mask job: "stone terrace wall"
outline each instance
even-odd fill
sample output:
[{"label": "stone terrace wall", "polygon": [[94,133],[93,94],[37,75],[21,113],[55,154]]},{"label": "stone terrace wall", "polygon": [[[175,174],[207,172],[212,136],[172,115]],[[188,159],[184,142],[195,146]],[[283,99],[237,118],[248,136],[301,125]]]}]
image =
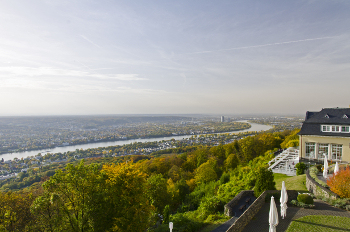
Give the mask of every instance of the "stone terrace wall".
[{"label": "stone terrace wall", "polygon": [[249,190],[244,190],[246,191],[242,191],[238,194],[229,202],[224,206],[224,211],[225,215],[230,216],[230,217],[234,216],[232,210],[235,205],[243,198],[247,196],[253,196],[254,192],[255,191]]},{"label": "stone terrace wall", "polygon": [[324,187],[319,184],[310,176],[309,171],[308,169],[306,172],[306,186],[309,192],[313,193],[315,196],[320,197],[324,196],[330,198],[334,199],[339,198],[339,195],[336,194],[330,190]]},{"label": "stone terrace wall", "polygon": [[[265,198],[268,193],[280,193],[280,190],[269,190],[262,193],[248,208],[235,222],[226,232],[241,232],[244,228],[258,212],[265,203]],[[249,194],[247,193],[242,193],[245,192],[254,192],[252,191],[243,191],[239,194],[231,201],[226,205],[225,204],[225,213],[226,211],[226,207],[232,207],[234,206],[233,202],[237,203],[239,199]],[[288,201],[296,199],[298,194],[297,191],[293,190],[287,190],[288,197]],[[279,202],[279,199],[276,199],[276,202]],[[238,200],[234,199],[238,196]],[[230,204],[230,206],[226,206],[229,204]]]}]

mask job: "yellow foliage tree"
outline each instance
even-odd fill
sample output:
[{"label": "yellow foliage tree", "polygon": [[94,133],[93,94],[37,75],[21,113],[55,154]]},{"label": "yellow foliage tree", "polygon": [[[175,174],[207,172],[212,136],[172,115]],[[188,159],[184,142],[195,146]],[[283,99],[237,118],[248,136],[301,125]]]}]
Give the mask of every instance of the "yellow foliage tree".
[{"label": "yellow foliage tree", "polygon": [[102,171],[103,173],[107,175],[107,190],[110,194],[113,205],[117,206],[114,216],[115,224],[113,231],[123,232],[144,231],[148,227],[150,222],[149,220],[155,209],[148,201],[147,196],[144,192],[147,187],[146,175],[134,167],[134,165],[129,163],[129,164],[122,163],[117,165],[104,165]]},{"label": "yellow foliage tree", "polygon": [[217,175],[210,160],[198,167],[195,172],[195,180],[197,185],[202,183],[206,183],[208,182],[217,180]]}]

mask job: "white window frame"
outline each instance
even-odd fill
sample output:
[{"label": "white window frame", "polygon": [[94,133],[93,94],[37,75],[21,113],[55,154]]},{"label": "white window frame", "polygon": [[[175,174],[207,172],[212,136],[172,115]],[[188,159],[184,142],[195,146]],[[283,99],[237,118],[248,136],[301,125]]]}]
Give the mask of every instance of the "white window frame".
[{"label": "white window frame", "polygon": [[317,158],[320,159],[324,159],[324,155],[325,153],[328,158],[329,144],[324,143],[320,143],[316,145],[318,145],[318,154]]},{"label": "white window frame", "polygon": [[321,125],[321,132],[325,132],[338,133],[350,133],[350,126],[338,125]]},{"label": "white window frame", "polygon": [[305,157],[310,159],[311,158],[315,158],[316,144],[317,143],[307,143],[309,142],[305,143]]},{"label": "white window frame", "polygon": [[331,144],[331,159],[334,160],[341,161],[342,159],[342,145],[340,144]]}]

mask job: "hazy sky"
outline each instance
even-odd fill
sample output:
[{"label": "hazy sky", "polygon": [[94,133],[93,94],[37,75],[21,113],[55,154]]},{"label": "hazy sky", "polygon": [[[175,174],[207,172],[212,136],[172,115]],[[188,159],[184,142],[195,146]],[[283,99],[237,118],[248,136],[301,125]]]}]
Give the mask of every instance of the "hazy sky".
[{"label": "hazy sky", "polygon": [[109,0],[12,0],[0,2],[0,115],[113,114],[162,114],[197,113],[228,114],[259,113],[304,114],[306,110],[316,111],[326,107],[350,107],[350,0],[316,1],[283,0],[279,1],[221,0],[210,1],[198,0],[121,1]]}]

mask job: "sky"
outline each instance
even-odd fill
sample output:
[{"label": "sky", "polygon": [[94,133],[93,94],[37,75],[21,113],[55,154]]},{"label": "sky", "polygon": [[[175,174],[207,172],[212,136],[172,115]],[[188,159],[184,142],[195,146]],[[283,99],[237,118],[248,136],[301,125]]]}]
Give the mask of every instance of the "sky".
[{"label": "sky", "polygon": [[329,107],[350,107],[350,1],[283,0],[279,1],[223,0],[208,1],[204,0],[165,0],[129,1],[107,0],[13,0],[0,2],[0,116],[35,115],[143,114],[220,114],[224,115],[245,114],[303,114],[307,111],[317,111]]}]

